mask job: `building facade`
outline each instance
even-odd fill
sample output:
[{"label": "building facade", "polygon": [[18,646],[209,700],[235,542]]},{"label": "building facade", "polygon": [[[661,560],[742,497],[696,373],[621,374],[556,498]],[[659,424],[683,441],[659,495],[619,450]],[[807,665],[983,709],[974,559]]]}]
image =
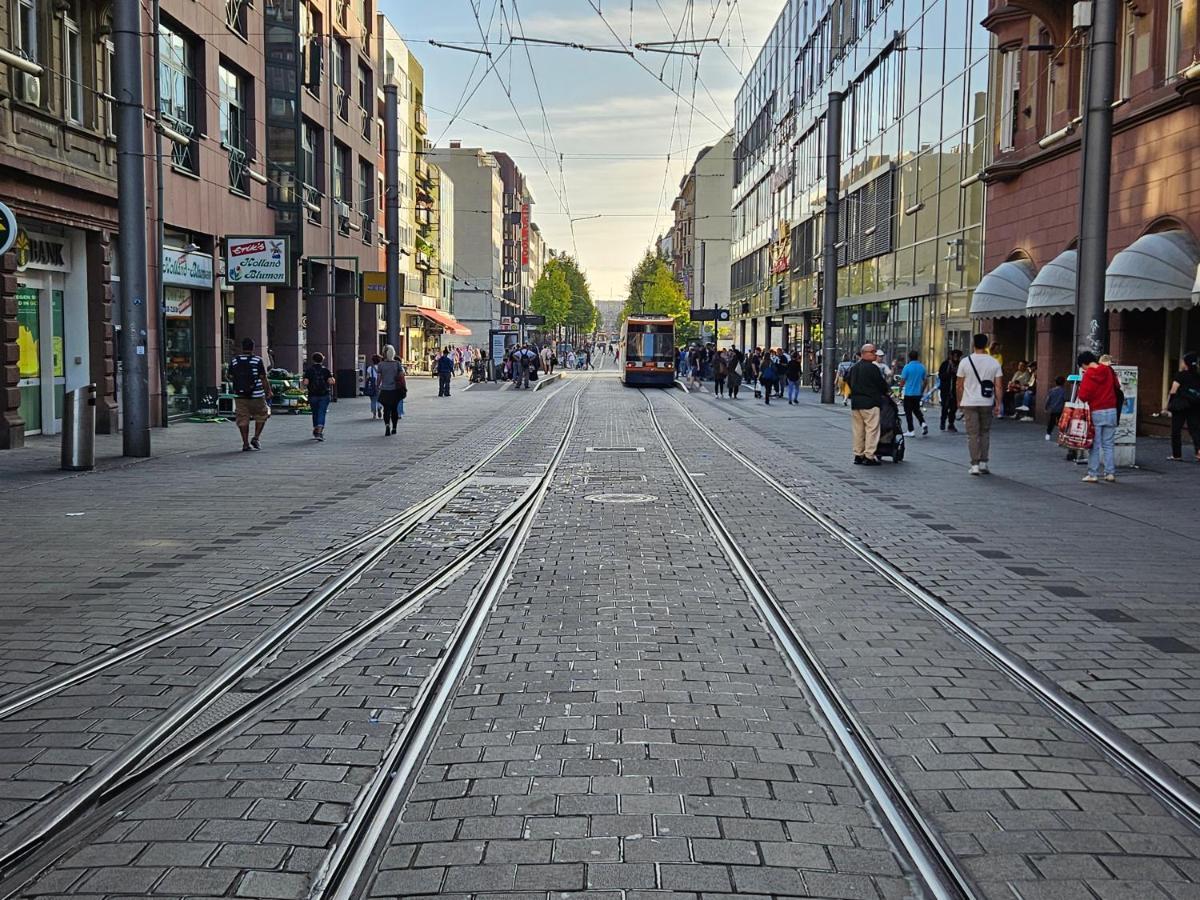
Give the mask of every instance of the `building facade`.
[{"label": "building facade", "polygon": [[534,283],[531,278],[530,255],[533,197],[524,174],[507,153],[492,152],[492,156],[498,163],[503,187],[504,217],[502,232],[502,284],[501,327],[516,326],[519,317],[527,310]]},{"label": "building facade", "polygon": [[[1200,170],[1194,159],[1200,141],[1200,9],[1191,1],[1122,3],[1118,33],[1105,303],[1108,346],[1117,363],[1138,366],[1139,430],[1159,432],[1168,424],[1160,415],[1180,355],[1200,346],[1200,242]],[[1055,376],[1071,373],[1074,363],[1076,249],[1079,227],[1080,118],[1084,107],[1088,29],[1075,27],[1071,2],[992,2],[983,21],[994,37],[991,159],[980,171],[987,193],[985,276],[973,301],[972,315],[1001,342],[1007,369],[1023,358],[1038,361],[1039,408]]]},{"label": "building facade", "polygon": [[708,307],[728,308],[730,296],[730,267],[733,154],[733,137],[729,132],[716,144],[700,151],[694,164],[681,181],[679,193],[673,205],[675,220],[671,241],[674,269],[693,308]]},{"label": "building facade", "polygon": [[931,358],[965,342],[970,329],[969,300],[979,278],[982,247],[983,185],[962,183],[985,162],[989,36],[980,24],[985,0],[788,0],[738,95],[735,108],[731,288],[736,343],[747,346],[784,344],[804,350],[810,364],[821,339],[820,282],[825,193],[826,119],[831,91],[844,93],[840,162],[837,348],[841,355],[867,341],[875,342],[890,361],[916,348]]}]

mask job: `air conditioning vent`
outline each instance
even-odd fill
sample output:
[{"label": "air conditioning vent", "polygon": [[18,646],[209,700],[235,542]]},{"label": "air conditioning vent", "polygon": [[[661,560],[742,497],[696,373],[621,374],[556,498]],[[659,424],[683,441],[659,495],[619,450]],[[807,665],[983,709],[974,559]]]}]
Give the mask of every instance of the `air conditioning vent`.
[{"label": "air conditioning vent", "polygon": [[26,73],[14,71],[13,73],[16,98],[21,102],[37,106],[41,106],[41,79],[37,76]]}]

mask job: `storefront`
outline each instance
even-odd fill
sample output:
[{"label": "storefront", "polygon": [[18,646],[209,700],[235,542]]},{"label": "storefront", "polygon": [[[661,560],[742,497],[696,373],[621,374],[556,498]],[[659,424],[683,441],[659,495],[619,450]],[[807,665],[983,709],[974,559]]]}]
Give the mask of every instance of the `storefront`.
[{"label": "storefront", "polygon": [[836,351],[838,359],[851,358],[863,344],[874,343],[881,358],[890,363],[906,359],[910,349],[916,349],[927,357],[935,344],[936,316],[933,298],[927,295],[889,299],[861,301],[858,297],[843,302],[837,312]]},{"label": "storefront", "polygon": [[191,415],[198,409],[202,385],[208,383],[200,376],[204,367],[200,348],[198,323],[202,320],[201,311],[212,292],[214,271],[211,254],[164,245],[163,255],[165,379],[167,415],[171,417]]},{"label": "storefront", "polygon": [[47,225],[40,231],[20,229],[13,248],[18,260],[17,293],[18,355],[20,414],[24,420],[26,435],[60,433],[65,392],[86,385],[89,379],[88,317],[85,236],[82,231]]},{"label": "storefront", "polygon": [[405,307],[403,311],[404,333],[404,347],[402,353],[407,369],[430,372],[431,359],[442,350],[444,334],[458,339],[469,337],[473,332],[450,314],[433,307]]}]

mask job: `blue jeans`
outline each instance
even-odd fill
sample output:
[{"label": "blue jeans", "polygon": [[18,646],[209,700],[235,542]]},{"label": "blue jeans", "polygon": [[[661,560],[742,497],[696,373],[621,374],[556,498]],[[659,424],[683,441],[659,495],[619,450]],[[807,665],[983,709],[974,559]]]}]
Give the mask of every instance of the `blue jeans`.
[{"label": "blue jeans", "polygon": [[1094,443],[1089,451],[1088,466],[1088,475],[1099,477],[1102,463],[1104,474],[1115,474],[1114,445],[1118,411],[1114,408],[1092,412],[1092,420],[1095,431]]},{"label": "blue jeans", "polygon": [[798,402],[800,391],[800,386],[799,382],[788,379],[786,389],[787,395],[787,399],[789,402],[796,401]]},{"label": "blue jeans", "polygon": [[326,419],[326,413],[331,399],[329,395],[323,396],[313,396],[309,398],[311,408],[313,424],[314,429],[319,428],[324,428]]}]

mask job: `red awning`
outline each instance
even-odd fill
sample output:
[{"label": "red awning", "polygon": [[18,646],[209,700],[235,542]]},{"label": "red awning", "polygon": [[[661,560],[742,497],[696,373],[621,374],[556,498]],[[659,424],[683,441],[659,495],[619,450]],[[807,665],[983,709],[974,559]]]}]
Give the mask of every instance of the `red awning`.
[{"label": "red awning", "polygon": [[447,333],[457,336],[469,336],[473,333],[469,328],[458,321],[450,314],[434,308],[420,307],[416,311],[427,320],[443,327]]}]

